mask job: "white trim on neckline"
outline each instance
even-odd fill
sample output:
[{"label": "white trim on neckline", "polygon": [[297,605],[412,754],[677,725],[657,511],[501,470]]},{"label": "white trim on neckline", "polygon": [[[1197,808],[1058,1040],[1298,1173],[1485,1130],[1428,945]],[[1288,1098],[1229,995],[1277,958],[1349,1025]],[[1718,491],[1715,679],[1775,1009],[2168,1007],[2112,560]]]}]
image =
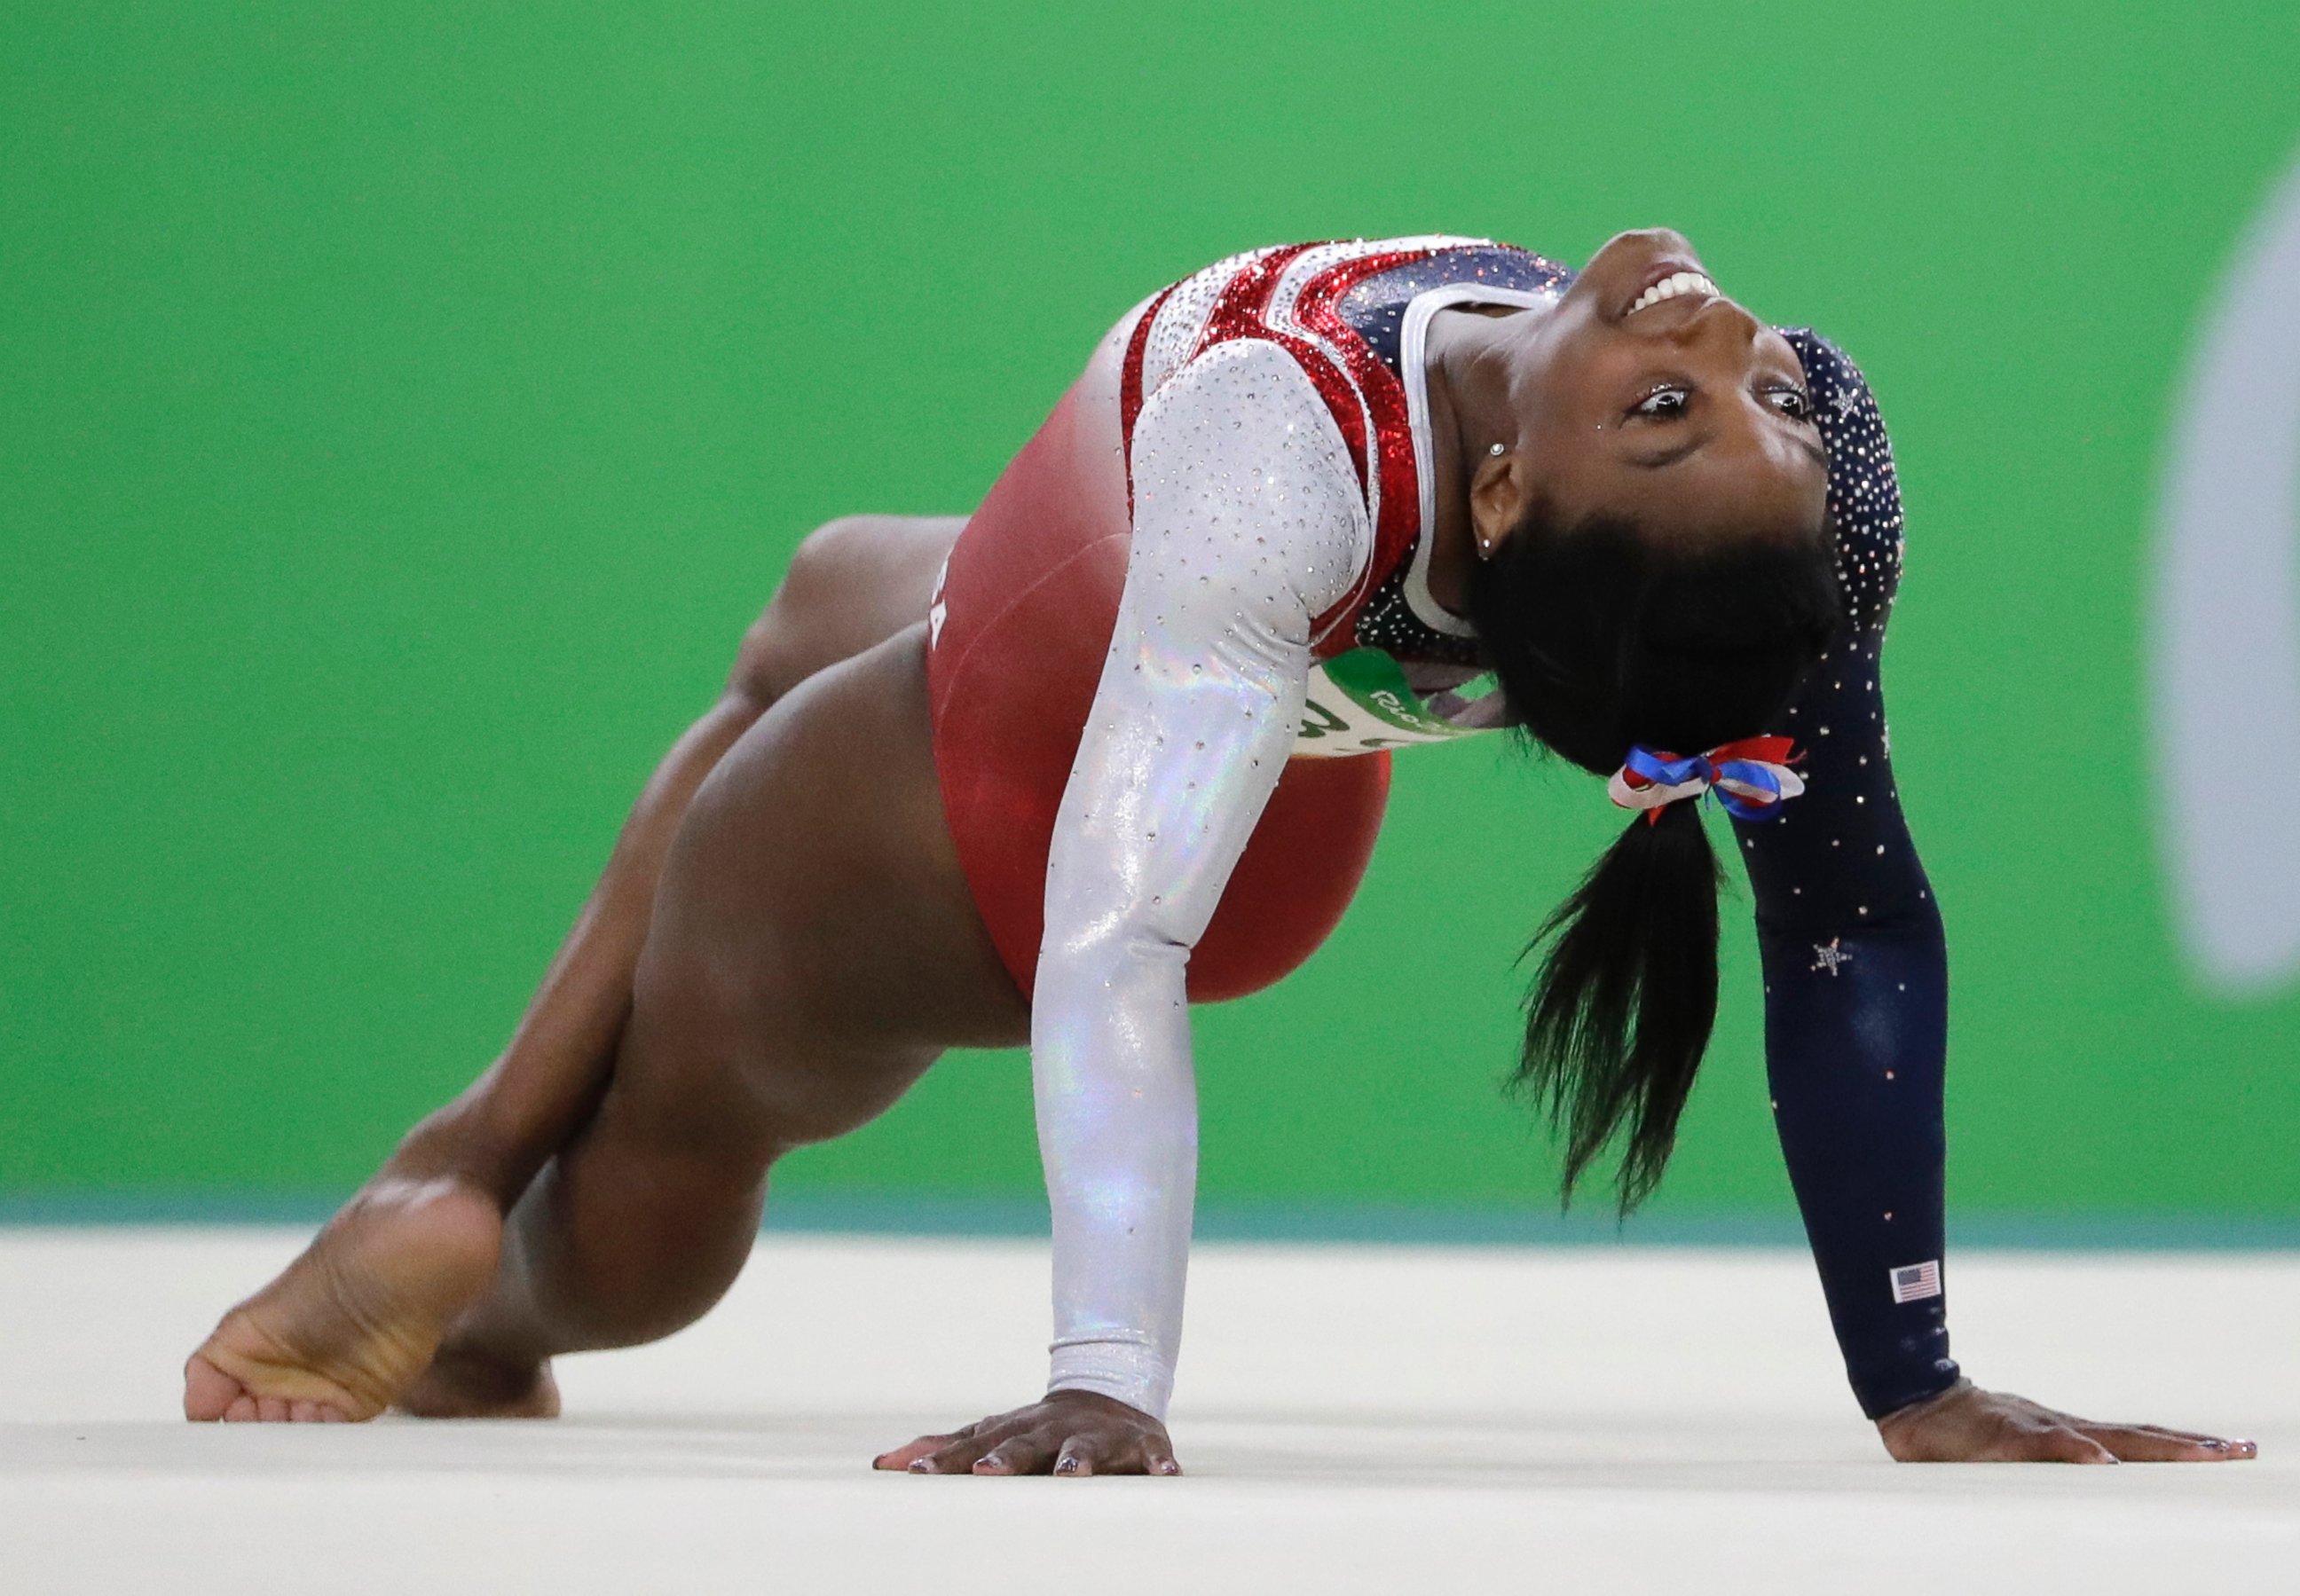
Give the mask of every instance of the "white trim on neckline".
[{"label": "white trim on neckline", "polygon": [[1425,358],[1428,325],[1438,311],[1466,303],[1499,303],[1530,309],[1554,305],[1560,295],[1558,290],[1518,290],[1477,282],[1462,282],[1432,288],[1409,301],[1401,328],[1400,374],[1405,391],[1419,493],[1419,525],[1402,591],[1409,609],[1425,625],[1444,635],[1465,638],[1475,636],[1471,624],[1439,605],[1429,589],[1428,569],[1432,548],[1435,520],[1434,445],[1431,434]]}]

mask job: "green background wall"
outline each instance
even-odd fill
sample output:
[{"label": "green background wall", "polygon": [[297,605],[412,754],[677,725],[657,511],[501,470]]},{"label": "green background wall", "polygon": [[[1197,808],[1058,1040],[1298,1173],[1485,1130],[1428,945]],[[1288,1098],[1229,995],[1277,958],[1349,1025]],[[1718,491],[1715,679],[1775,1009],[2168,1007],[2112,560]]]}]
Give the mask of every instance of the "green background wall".
[{"label": "green background wall", "polygon": [[[704,703],[796,539],[841,511],[967,510],[1126,304],[1217,254],[1262,241],[1438,229],[1504,237],[1577,262],[1617,228],[1671,222],[1753,308],[1827,329],[1865,364],[1894,425],[1911,517],[1910,575],[1889,656],[1902,784],[1950,922],[1955,968],[1951,1191],[1958,1212],[2262,1226],[2300,1218],[2300,991],[2228,1003],[2189,986],[2172,943],[2141,752],[2146,555],[2163,436],[2193,332],[2233,244],[2300,144],[2300,21],[2288,0],[2198,9],[1982,4],[1666,9],[1540,5],[769,6],[630,0],[536,8],[387,1],[361,8],[249,4],[13,6],[0,29],[0,1192],[16,1199],[245,1200],[344,1190],[498,1047],[657,753]],[[1520,941],[1614,825],[1596,787],[1486,745],[1411,752],[1371,884],[1328,952],[1274,993],[1200,1015],[1208,1198],[1212,1202],[1546,1207],[1555,1162],[1496,1087],[1510,1053]],[[1028,1199],[1037,1181],[1022,1058],[955,1055],[883,1123],[788,1166],[791,1194]],[[1737,916],[1722,1029],[1656,1214],[1689,1219],[1787,1211],[1759,1072],[1753,949]],[[2104,772],[2071,793],[2062,761]]]}]

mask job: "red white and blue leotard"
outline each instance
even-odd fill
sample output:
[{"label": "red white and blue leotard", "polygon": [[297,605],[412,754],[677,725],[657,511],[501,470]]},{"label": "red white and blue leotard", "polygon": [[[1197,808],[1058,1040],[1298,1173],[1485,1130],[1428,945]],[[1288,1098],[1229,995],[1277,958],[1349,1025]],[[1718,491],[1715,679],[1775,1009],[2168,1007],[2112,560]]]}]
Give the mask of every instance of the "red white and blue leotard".
[{"label": "red white and blue leotard", "polygon": [[[1543,303],[1567,278],[1562,269],[1520,250],[1460,240],[1413,239],[1283,247],[1232,257],[1179,283],[1124,318],[1049,420],[996,484],[954,552],[937,602],[932,677],[946,802],[971,884],[1004,959],[1029,992],[1040,952],[1046,851],[1119,605],[1138,520],[1129,471],[1147,413],[1153,459],[1166,462],[1181,431],[1237,430],[1223,446],[1264,470],[1281,458],[1301,468],[1291,515],[1276,501],[1265,507],[1285,523],[1233,544],[1214,534],[1196,555],[1200,577],[1221,578],[1223,594],[1278,575],[1276,534],[1293,533],[1304,559],[1342,561],[1308,626],[1312,661],[1372,648],[1398,661],[1423,694],[1477,674],[1470,628],[1429,598],[1424,387],[1402,361],[1438,310],[1463,302]],[[1221,910],[1194,947],[1187,977],[1193,1000],[1215,1001],[1262,988],[1299,965],[1338,921],[1370,853],[1388,782],[1387,759],[1288,768]],[[1369,733],[1347,693],[1321,674],[1297,753],[1363,752],[1446,733],[1387,725]],[[1195,530],[1194,508],[1161,491],[1216,492],[1211,469],[1187,447],[1152,496]],[[1332,526],[1312,529],[1302,520],[1316,493]]]},{"label": "red white and blue leotard", "polygon": [[[1257,990],[1300,964],[1338,920],[1367,863],[1388,786],[1388,748],[1490,725],[1489,703],[1450,694],[1477,669],[1475,637],[1428,594],[1431,469],[1422,341],[1431,316],[1451,304],[1546,306],[1571,278],[1541,256],[1479,240],[1432,237],[1259,249],[1201,270],[1128,313],[971,519],[954,550],[930,612],[929,677],[942,794],[962,866],[997,948],[1032,1002],[1032,1063],[1056,1246],[1054,1385],[1093,1389],[1162,1414],[1178,1349],[1196,1153],[1188,1003]],[[1898,563],[1900,518],[1884,436],[1858,372],[1818,338],[1791,332],[1820,410],[1852,626],[1787,727],[1808,749],[1807,796],[1749,855],[1767,962],[1769,1056],[1785,1143],[1857,1392],[1881,1413],[1950,1382],[1939,1293],[1939,932],[1886,764],[1875,660]]]}]

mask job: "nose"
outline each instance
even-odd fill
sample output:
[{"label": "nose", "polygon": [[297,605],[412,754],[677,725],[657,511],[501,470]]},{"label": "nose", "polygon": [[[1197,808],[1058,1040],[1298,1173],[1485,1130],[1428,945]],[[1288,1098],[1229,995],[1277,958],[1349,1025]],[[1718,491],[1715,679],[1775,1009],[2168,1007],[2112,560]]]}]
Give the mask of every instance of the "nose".
[{"label": "nose", "polygon": [[1694,313],[1669,330],[1670,340],[1688,349],[1710,346],[1738,353],[1754,344],[1763,329],[1763,324],[1735,301],[1721,296],[1705,301]]}]

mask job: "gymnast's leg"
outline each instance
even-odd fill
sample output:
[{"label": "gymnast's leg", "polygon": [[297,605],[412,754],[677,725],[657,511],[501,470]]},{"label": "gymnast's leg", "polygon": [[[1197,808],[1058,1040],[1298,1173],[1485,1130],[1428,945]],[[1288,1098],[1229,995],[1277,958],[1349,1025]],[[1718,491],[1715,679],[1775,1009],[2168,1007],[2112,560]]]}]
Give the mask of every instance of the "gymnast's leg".
[{"label": "gymnast's leg", "polygon": [[546,1360],[555,1352],[635,1343],[662,1337],[699,1318],[736,1278],[755,1236],[770,1165],[786,1151],[854,1129],[892,1105],[946,1044],[1013,1045],[1028,1038],[1027,1008],[981,926],[946,827],[929,736],[922,627],[808,681],[745,735],[696,797],[674,845],[638,976],[634,1006],[604,1101],[513,1209],[494,1286],[451,1330],[430,1369],[403,1398],[410,1411],[446,1415],[533,1410],[550,1388]]},{"label": "gymnast's leg", "polygon": [[803,543],[772,602],[746,637],[722,697],[677,744],[638,800],[603,875],[504,1054],[459,1098],[417,1126],[381,1170],[282,1276],[229,1315],[187,1365],[186,1413],[193,1418],[363,1418],[390,1402],[429,1362],[441,1329],[494,1278],[503,1214],[599,1101],[630,1006],[633,975],[671,840],[699,785],[747,727],[801,680],[893,635],[924,614],[935,574],[963,521],[959,518],[857,517],[828,524]]}]

